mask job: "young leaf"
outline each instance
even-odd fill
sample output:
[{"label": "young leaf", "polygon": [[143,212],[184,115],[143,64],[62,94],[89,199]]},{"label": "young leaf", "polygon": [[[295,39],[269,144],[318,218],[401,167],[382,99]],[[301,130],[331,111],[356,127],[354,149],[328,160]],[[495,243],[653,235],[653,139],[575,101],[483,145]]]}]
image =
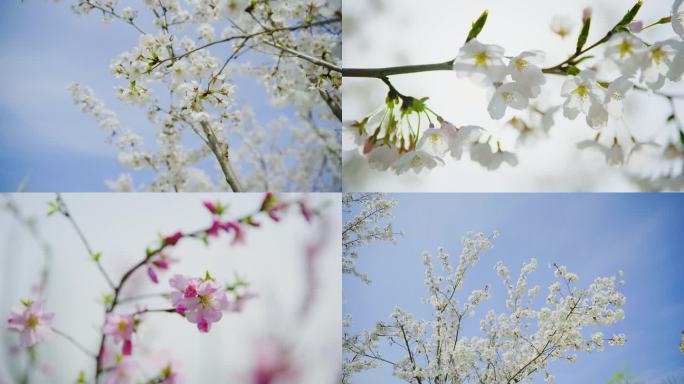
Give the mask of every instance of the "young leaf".
[{"label": "young leaf", "polygon": [[622,19],[616,26],[616,27],[625,26],[629,24],[636,16],[642,5],[642,0],[639,0],[625,15]]},{"label": "young leaf", "polygon": [[488,16],[488,12],[486,9],[478,18],[475,22],[473,22],[470,30],[467,37],[466,42],[465,40],[466,43],[473,39],[477,37],[482,30],[486,22]]},{"label": "young leaf", "polygon": [[584,46],[587,40],[589,31],[590,29],[591,21],[591,17],[587,17],[587,18],[583,20],[583,24],[582,27],[577,43],[576,52],[580,52]]}]

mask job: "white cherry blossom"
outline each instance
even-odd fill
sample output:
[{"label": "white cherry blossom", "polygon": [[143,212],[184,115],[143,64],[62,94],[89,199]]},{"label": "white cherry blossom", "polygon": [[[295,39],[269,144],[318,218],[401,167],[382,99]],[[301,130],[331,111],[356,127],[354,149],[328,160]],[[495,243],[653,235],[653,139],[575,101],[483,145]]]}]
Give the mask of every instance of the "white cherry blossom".
[{"label": "white cherry blossom", "polygon": [[570,119],[575,119],[580,112],[587,114],[593,104],[602,102],[604,98],[604,94],[595,77],[595,72],[588,70],[584,70],[577,76],[571,76],[566,79],[561,88],[561,96],[567,98],[563,105],[563,112],[564,116]]},{"label": "white cherry blossom", "polygon": [[512,82],[508,83],[505,83],[497,87],[487,108],[490,115],[493,119],[500,119],[504,116],[507,107],[519,110],[525,109],[529,104],[529,98],[531,95],[529,89],[516,82]]},{"label": "white cherry blossom", "polygon": [[641,40],[632,34],[627,32],[621,32],[613,35],[606,44],[605,52],[605,56],[616,64],[623,75],[632,75],[641,67],[644,44]]},{"label": "white cherry blossom", "polygon": [[468,42],[462,47],[454,61],[453,66],[454,71],[460,75],[473,77],[479,80],[484,80],[491,83],[500,82],[506,77],[506,67],[503,60],[504,49],[497,45],[489,45],[481,43],[475,39]]},{"label": "white cherry blossom", "polygon": [[537,97],[541,90],[541,85],[545,84],[546,80],[540,66],[544,59],[544,53],[539,51],[526,51],[510,59],[508,66],[508,70],[511,75],[512,79],[525,88],[529,89],[530,97]]}]

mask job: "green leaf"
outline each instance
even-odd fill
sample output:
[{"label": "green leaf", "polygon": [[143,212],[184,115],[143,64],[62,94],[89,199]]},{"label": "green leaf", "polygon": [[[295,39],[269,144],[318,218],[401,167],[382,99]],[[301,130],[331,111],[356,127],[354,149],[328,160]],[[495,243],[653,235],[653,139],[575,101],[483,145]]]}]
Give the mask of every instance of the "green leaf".
[{"label": "green leaf", "polygon": [[110,294],[106,294],[104,295],[103,296],[103,304],[107,307],[113,303],[113,296]]},{"label": "green leaf", "polygon": [[623,17],[620,22],[616,25],[616,27],[628,25],[636,16],[640,9],[642,5],[642,0],[639,0]]},{"label": "green leaf", "polygon": [[587,17],[587,18],[583,20],[583,23],[581,31],[577,41],[576,52],[580,52],[586,43],[591,23],[591,17]]},{"label": "green leaf", "polygon": [[48,209],[47,216],[50,216],[59,211],[59,204],[55,201],[48,201],[49,211]]},{"label": "green leaf", "polygon": [[26,307],[27,307],[31,306],[34,302],[35,301],[29,300],[22,300],[24,299],[20,300],[21,303]]},{"label": "green leaf", "polygon": [[580,71],[576,66],[569,66],[567,70],[567,72],[571,75],[577,75],[581,72]]},{"label": "green leaf", "polygon": [[466,43],[475,38],[479,35],[483,28],[486,22],[488,16],[488,12],[486,9],[478,18],[477,20],[472,23],[471,28],[466,39]]},{"label": "green leaf", "polygon": [[207,270],[205,274],[205,280],[213,280],[213,278],[210,274],[208,270]]}]

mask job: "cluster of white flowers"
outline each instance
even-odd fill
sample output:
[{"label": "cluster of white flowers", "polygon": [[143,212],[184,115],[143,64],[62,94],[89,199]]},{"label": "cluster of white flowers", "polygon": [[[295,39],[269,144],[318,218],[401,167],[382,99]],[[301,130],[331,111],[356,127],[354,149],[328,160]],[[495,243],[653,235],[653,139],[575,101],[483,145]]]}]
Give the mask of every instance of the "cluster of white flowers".
[{"label": "cluster of white flowers", "polygon": [[[339,64],[341,53],[341,5],[339,0],[318,0],[305,3],[282,0],[261,1],[243,0],[203,0],[182,2],[178,0],[142,0],[146,15],[131,7],[120,7],[118,0],[75,0],[71,8],[78,15],[101,14],[105,21],[119,20],[135,28],[140,33],[136,47],[112,59],[110,70],[118,83],[115,88],[117,97],[125,103],[142,107],[149,111],[149,120],[157,129],[157,147],[146,152],[136,150],[143,142],[131,133],[121,134],[120,162],[133,170],[149,169],[156,175],[152,184],[135,186],[130,174],[121,175],[117,181],[106,183],[115,190],[142,189],[164,191],[232,189],[261,190],[313,190],[336,191],[341,189],[339,131],[335,127],[340,107],[340,73],[330,68]],[[232,79],[239,75],[250,75],[266,89],[274,106],[295,106],[298,122],[284,124],[282,118],[264,126],[257,125],[251,110],[239,102],[238,88]],[[75,102],[96,116],[101,126],[114,130],[119,126],[100,102],[87,106],[93,92],[75,84],[71,87]],[[203,160],[214,157],[217,176],[208,176],[199,165]],[[257,65],[238,58],[249,51],[268,56],[266,60],[259,59]],[[192,141],[186,138],[186,133],[196,136],[196,148],[185,149]],[[284,135],[270,128],[271,124],[287,130]]]},{"label": "cluster of white flowers", "polygon": [[395,199],[389,199],[382,193],[347,193],[342,195],[342,205],[345,218],[342,233],[342,273],[351,274],[359,278],[366,283],[370,282],[369,278],[364,274],[356,269],[356,263],[358,256],[357,248],[365,244],[377,241],[388,241],[392,243],[396,243],[396,237],[403,234],[394,230],[391,211],[399,202]]},{"label": "cluster of white flowers", "polygon": [[[601,39],[593,44],[586,44],[591,22],[591,9],[585,9],[582,16],[582,27],[575,52],[566,61],[551,67],[543,68],[544,53],[539,51],[525,51],[515,56],[507,56],[503,47],[479,41],[476,37],[486,21],[486,12],[474,24],[468,39],[451,63],[457,75],[469,78],[491,89],[487,109],[491,118],[497,120],[504,118],[509,110],[527,111],[529,118],[514,116],[506,122],[519,132],[518,145],[545,135],[553,124],[555,112],[562,108],[564,117],[573,121],[582,113],[588,126],[598,131],[593,139],[578,143],[578,149],[590,148],[601,151],[610,165],[625,165],[629,174],[655,181],[666,179],[684,185],[684,129],[674,110],[673,99],[681,97],[662,92],[662,88],[669,83],[680,82],[684,73],[684,1],[676,0],[672,7],[671,14],[645,27],[643,21],[633,21],[642,5],[640,1]],[[411,169],[417,173],[445,164],[444,156],[448,153],[458,160],[464,151],[470,151],[470,158],[491,170],[506,162],[513,166],[517,164],[517,155],[501,149],[503,141],[479,126],[465,125],[461,134],[454,124],[447,122],[426,105],[427,98],[417,99],[401,94],[384,78],[390,90],[384,106],[360,120],[345,124],[371,167],[382,171],[390,169],[399,174]],[[651,137],[633,135],[623,116],[624,103],[633,91],[669,99],[673,111],[665,126],[654,129]],[[539,96],[548,76],[567,76],[559,92],[564,104],[540,108]],[[641,31],[660,24],[671,24],[677,37],[647,43],[640,35]],[[552,30],[562,37],[568,36],[573,30],[572,21],[566,17],[553,19]],[[421,115],[430,128],[421,130]],[[588,51],[604,48],[602,56]]]},{"label": "cluster of white flowers", "polygon": [[[435,272],[429,252],[423,254],[426,271],[426,286],[430,296],[422,301],[433,307],[431,319],[419,320],[397,306],[387,322],[378,322],[373,330],[354,336],[345,334],[344,344],[345,356],[343,383],[352,383],[351,374],[387,364],[392,366],[395,376],[409,382],[425,383],[468,382],[500,383],[531,382],[539,375],[547,382],[553,381],[554,376],[548,372],[550,362],[555,360],[576,361],[578,352],[603,351],[606,342],[612,346],[623,345],[626,340],[624,333],[606,337],[598,331],[586,339],[583,332],[587,327],[608,326],[623,319],[625,298],[619,291],[614,276],[597,278],[586,288],[577,288],[574,283],[579,277],[564,266],[554,265],[556,280],[550,287],[545,306],[535,310],[535,298],[540,290],[539,285],[527,290],[528,277],[537,267],[537,261],[533,259],[523,265],[517,281],[511,282],[509,269],[501,262],[496,263],[495,271],[502,278],[507,294],[506,306],[509,313],[497,313],[493,310],[487,311],[480,323],[481,336],[466,333],[464,326],[465,318],[473,316],[476,308],[489,298],[490,285],[473,291],[463,303],[456,294],[462,286],[465,273],[479,261],[481,253],[492,247],[492,240],[497,234],[490,236],[479,233],[465,236],[457,267],[452,266],[447,251],[441,248],[437,251],[442,273]],[[397,352],[385,355],[377,351],[382,340],[390,347],[397,346]]]}]

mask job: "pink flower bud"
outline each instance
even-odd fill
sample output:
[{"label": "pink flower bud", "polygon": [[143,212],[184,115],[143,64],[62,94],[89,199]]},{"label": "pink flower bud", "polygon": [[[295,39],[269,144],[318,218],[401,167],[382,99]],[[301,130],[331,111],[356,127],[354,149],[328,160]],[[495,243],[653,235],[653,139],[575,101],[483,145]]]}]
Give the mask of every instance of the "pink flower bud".
[{"label": "pink flower bud", "polygon": [[148,267],[147,270],[148,277],[149,277],[151,281],[155,284],[158,284],[158,277],[156,273],[152,267]]},{"label": "pink flower bud", "polygon": [[634,21],[628,24],[628,27],[631,32],[636,33],[641,32],[643,28],[643,21],[639,20],[635,21]]},{"label": "pink flower bud", "polygon": [[590,18],[591,18],[592,14],[592,10],[591,7],[585,7],[582,14],[582,19],[585,21]]},{"label": "pink flower bud", "polygon": [[174,246],[183,236],[182,232],[178,231],[178,232],[164,238],[164,245]]},{"label": "pink flower bud", "polygon": [[217,206],[212,202],[208,201],[204,201],[203,203],[206,208],[213,214],[217,214]]},{"label": "pink flower bud", "polygon": [[374,148],[374,141],[370,139],[369,139],[365,144],[363,148],[363,154],[366,155],[371,152]]}]

